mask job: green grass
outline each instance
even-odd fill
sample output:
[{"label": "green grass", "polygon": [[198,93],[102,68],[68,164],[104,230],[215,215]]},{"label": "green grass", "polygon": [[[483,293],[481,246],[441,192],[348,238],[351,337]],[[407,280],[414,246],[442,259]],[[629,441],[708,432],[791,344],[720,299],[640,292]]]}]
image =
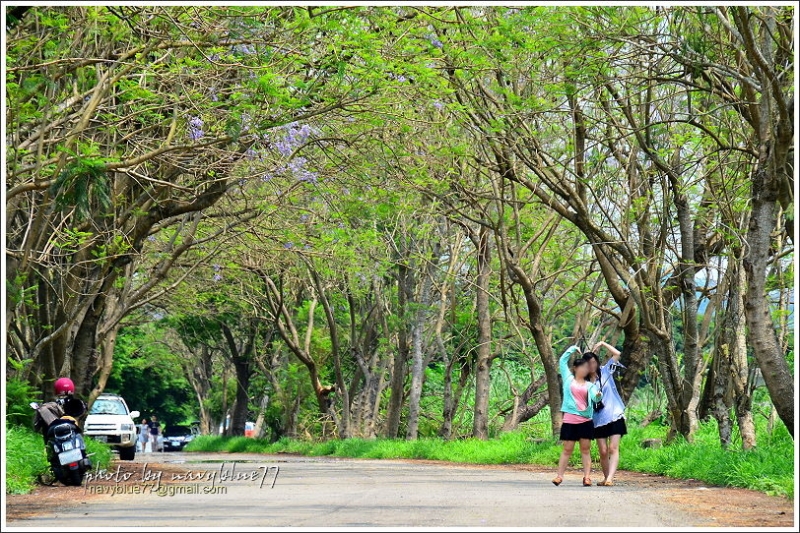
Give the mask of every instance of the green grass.
[{"label": "green grass", "polygon": [[[6,494],[26,494],[35,488],[38,476],[48,472],[49,466],[46,457],[42,436],[30,429],[15,425],[6,425]],[[100,468],[106,468],[110,464],[112,453],[108,446],[90,439],[86,439],[87,453],[95,453],[91,458],[93,466],[98,464]]]},{"label": "green grass", "polygon": [[[777,427],[772,435],[761,434],[757,449],[746,452],[736,449],[724,450],[720,448],[715,422],[702,424],[692,444],[680,440],[658,449],[641,448],[640,442],[646,438],[665,438],[667,427],[653,425],[646,428],[631,427],[627,436],[622,439],[620,454],[620,468],[684,479],[696,479],[713,485],[741,487],[790,498],[794,497],[794,443],[783,426]],[[206,452],[290,453],[311,456],[326,456],[380,459],[424,459],[477,464],[534,464],[555,467],[562,449],[554,439],[536,443],[523,430],[503,434],[487,441],[468,439],[446,441],[438,438],[423,438],[411,441],[396,439],[352,439],[318,442],[284,439],[271,443],[265,440],[240,437],[200,436],[187,446],[185,451]],[[592,445],[594,468],[599,469],[599,459],[596,446]],[[577,467],[580,463],[580,454],[575,450],[570,463]]]},{"label": "green grass", "polygon": [[667,428],[634,429],[628,437],[623,438],[620,453],[620,469],[651,473],[684,479],[696,479],[713,485],[739,487],[760,491],[768,494],[794,498],[794,443],[785,427],[780,424],[771,435],[760,433],[756,450],[744,451],[732,445],[728,451],[721,449],[719,444],[716,423],[712,421],[701,425],[692,444],[681,439],[669,445],[656,450],[642,448],[639,444],[643,438],[663,438]]}]

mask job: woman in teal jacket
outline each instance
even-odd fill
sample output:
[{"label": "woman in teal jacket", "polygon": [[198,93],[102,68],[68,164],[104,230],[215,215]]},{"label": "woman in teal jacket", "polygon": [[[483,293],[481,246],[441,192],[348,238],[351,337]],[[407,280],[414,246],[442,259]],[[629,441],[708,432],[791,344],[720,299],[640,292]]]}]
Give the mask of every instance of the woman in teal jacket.
[{"label": "woman in teal jacket", "polygon": [[[590,446],[594,429],[592,420],[593,412],[593,403],[599,401],[602,397],[602,393],[596,385],[586,379],[589,372],[588,362],[580,356],[579,346],[570,346],[560,358],[559,365],[563,383],[561,410],[563,414],[560,438],[563,443],[563,448],[559,463],[557,476],[551,481],[557,486],[562,483],[564,474],[576,442],[580,442],[580,448],[583,465],[583,486],[592,486],[590,477],[591,467]],[[568,362],[570,358],[575,352],[579,355],[573,362],[571,371]]]}]

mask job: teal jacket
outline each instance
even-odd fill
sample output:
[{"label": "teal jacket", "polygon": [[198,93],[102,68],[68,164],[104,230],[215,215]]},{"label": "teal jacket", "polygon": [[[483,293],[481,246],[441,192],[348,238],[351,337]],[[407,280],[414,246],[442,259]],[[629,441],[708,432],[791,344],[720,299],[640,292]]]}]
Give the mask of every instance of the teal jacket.
[{"label": "teal jacket", "polygon": [[559,359],[559,365],[563,383],[562,398],[563,396],[561,411],[565,413],[570,413],[592,419],[594,411],[593,406],[593,401],[599,401],[602,397],[602,392],[595,384],[588,381],[589,387],[589,401],[586,410],[578,410],[570,389],[570,385],[575,378],[569,367],[569,360],[573,353],[580,352],[580,347],[573,345],[566,350]]}]

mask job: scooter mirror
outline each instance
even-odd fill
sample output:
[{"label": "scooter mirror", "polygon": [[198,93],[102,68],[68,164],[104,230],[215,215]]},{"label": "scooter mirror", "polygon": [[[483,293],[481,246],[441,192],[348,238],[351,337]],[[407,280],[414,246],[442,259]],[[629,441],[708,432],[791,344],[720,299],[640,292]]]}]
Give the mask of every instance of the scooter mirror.
[{"label": "scooter mirror", "polygon": [[39,404],[36,402],[32,402],[28,405],[30,405],[30,407],[34,409],[38,409],[39,408]]}]

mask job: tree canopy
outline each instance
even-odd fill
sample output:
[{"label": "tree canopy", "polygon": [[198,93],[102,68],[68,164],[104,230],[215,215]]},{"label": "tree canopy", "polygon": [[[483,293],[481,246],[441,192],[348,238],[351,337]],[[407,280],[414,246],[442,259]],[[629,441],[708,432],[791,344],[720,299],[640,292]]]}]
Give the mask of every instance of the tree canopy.
[{"label": "tree canopy", "polygon": [[6,337],[8,376],[47,391],[56,377],[68,374],[90,401],[109,386],[178,421],[197,418],[209,432],[230,416],[230,432],[241,434],[251,418],[262,435],[315,437],[461,435],[487,438],[547,412],[552,432],[561,425],[558,356],[572,343],[587,349],[601,337],[619,346],[626,369],[618,384],[626,401],[641,387],[658,385],[657,406],[673,434],[691,438],[701,417],[717,418],[722,444],[728,444],[735,419],[745,448],[755,446],[752,391],[763,381],[778,417],[794,432],[794,11],[791,6],[555,7],[437,6],[286,7],[270,6],[89,6],[6,7]]}]

